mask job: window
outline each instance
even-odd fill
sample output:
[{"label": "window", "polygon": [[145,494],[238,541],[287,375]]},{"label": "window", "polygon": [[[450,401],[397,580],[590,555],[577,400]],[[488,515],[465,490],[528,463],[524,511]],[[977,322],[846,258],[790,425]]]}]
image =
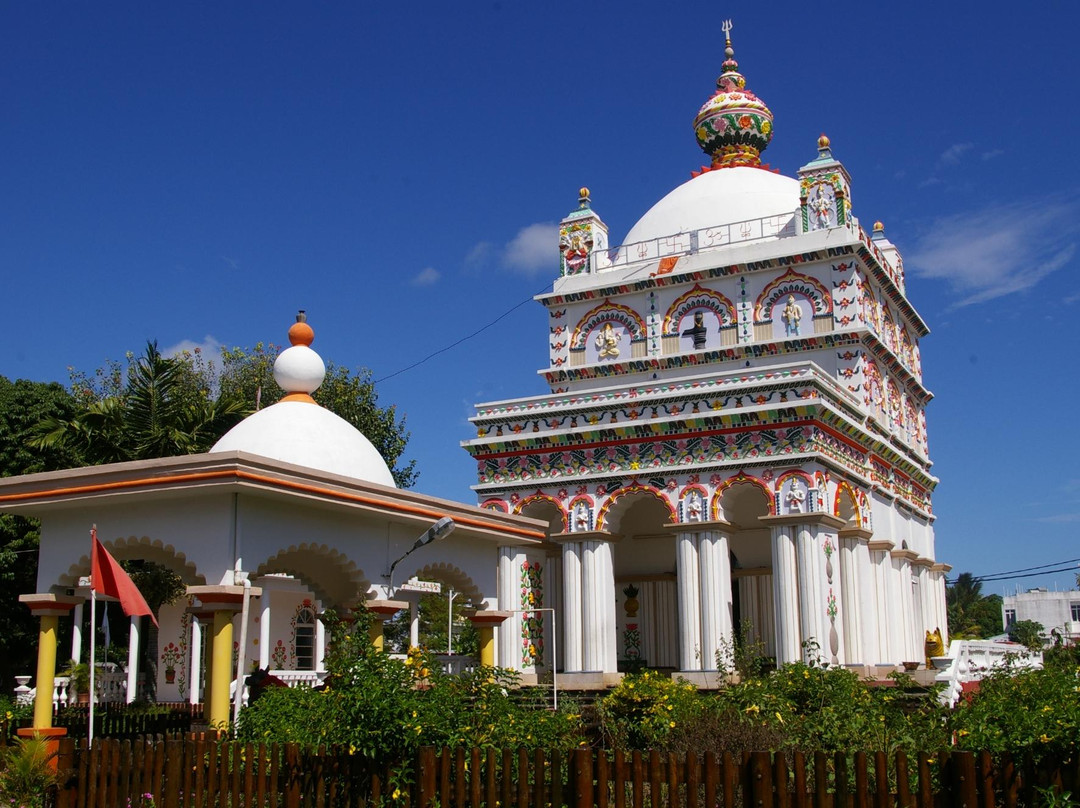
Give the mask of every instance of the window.
[{"label": "window", "polygon": [[1016,609],[1005,609],[1005,620],[1006,628],[1016,622]]},{"label": "window", "polygon": [[315,620],[313,610],[305,607],[299,610],[296,616],[295,637],[295,664],[297,670],[311,671],[315,669]]},{"label": "window", "polygon": [[1071,602],[1071,621],[1080,621],[1080,602]]}]

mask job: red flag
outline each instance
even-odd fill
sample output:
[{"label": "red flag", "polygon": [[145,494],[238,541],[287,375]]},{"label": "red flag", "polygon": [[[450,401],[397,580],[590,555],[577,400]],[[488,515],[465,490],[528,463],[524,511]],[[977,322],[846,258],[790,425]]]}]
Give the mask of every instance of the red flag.
[{"label": "red flag", "polygon": [[158,623],[146,601],[131,578],[98,540],[95,526],[91,532],[92,536],[91,585],[93,591],[116,598],[120,601],[124,613],[129,616],[148,615],[157,627]]}]

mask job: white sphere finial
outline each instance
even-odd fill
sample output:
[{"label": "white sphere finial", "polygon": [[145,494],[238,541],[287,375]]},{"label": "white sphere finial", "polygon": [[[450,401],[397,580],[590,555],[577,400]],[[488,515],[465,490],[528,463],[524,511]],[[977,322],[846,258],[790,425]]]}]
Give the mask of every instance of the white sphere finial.
[{"label": "white sphere finial", "polygon": [[321,385],[326,373],[325,364],[319,355],[309,347],[314,338],[314,332],[306,322],[306,313],[301,310],[297,316],[296,322],[289,330],[289,338],[292,346],[281,353],[277,358],[274,365],[274,379],[286,394],[285,400],[294,400],[314,402],[310,395]]}]

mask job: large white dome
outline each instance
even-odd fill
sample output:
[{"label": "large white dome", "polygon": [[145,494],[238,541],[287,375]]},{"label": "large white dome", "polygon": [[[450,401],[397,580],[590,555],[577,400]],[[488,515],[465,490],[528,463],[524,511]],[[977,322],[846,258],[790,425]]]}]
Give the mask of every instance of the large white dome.
[{"label": "large white dome", "polygon": [[211,452],[240,451],[322,471],[388,486],[395,487],[394,479],[386,463],[370,441],[350,423],[332,412],[316,404],[303,401],[281,401],[246,418],[230,430],[212,447]]},{"label": "large white dome", "polygon": [[799,206],[800,185],[798,180],[755,167],[729,167],[704,172],[676,188],[654,205],[631,229],[623,243],[631,244],[711,227],[781,215],[794,215]]}]

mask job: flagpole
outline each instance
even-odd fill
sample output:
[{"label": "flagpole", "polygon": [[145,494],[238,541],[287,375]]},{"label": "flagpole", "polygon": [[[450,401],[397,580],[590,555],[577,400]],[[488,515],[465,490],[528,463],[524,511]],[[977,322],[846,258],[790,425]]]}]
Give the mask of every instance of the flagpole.
[{"label": "flagpole", "polygon": [[[96,598],[95,585],[98,583],[91,578],[91,601],[89,667],[89,709],[88,746],[92,746],[94,729],[95,677],[96,615]],[[92,545],[91,554],[91,567],[93,571],[96,548],[96,523],[91,528]]]},{"label": "flagpole", "polygon": [[91,610],[89,666],[89,712],[88,745],[92,745],[94,729],[95,680],[96,612],[96,594],[91,587]]}]

